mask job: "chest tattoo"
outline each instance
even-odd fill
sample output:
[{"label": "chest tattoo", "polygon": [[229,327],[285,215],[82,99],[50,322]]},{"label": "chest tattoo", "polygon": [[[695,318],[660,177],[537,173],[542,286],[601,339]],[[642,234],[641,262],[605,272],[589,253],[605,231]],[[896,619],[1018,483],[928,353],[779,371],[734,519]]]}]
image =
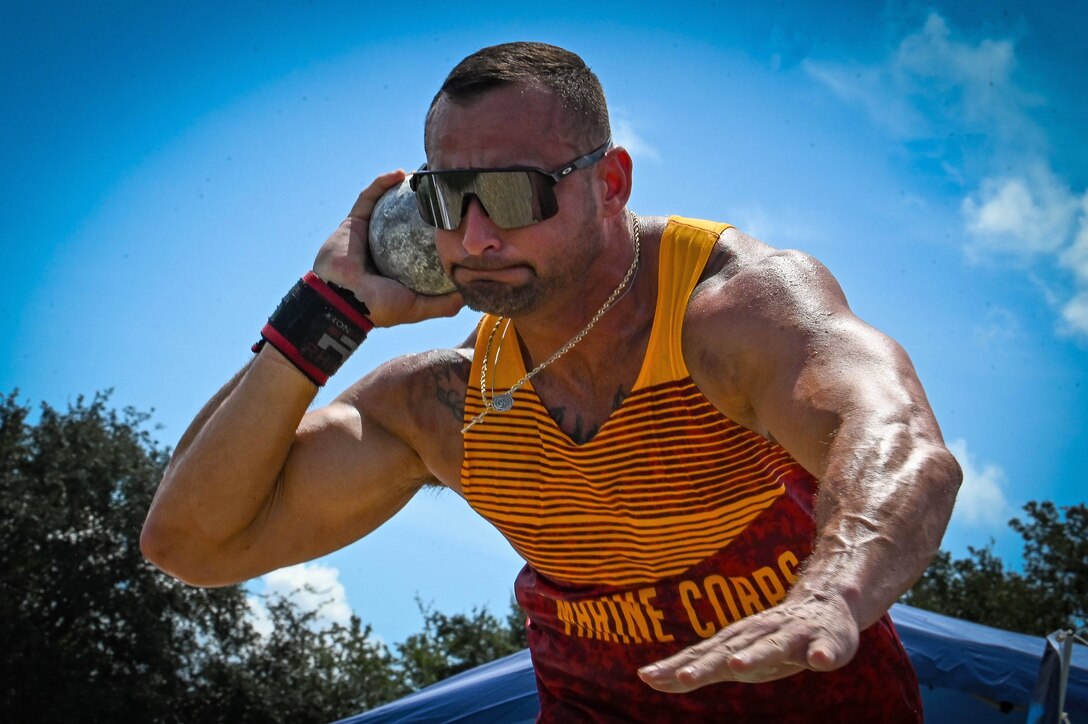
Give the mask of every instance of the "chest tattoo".
[{"label": "chest tattoo", "polygon": [[[598,434],[601,424],[589,424],[578,412],[568,416],[568,410],[564,405],[551,408],[548,408],[548,412],[559,428],[570,437],[573,442],[580,445],[589,441]],[[617,410],[629,394],[622,385],[617,388],[612,401],[611,412]]]}]

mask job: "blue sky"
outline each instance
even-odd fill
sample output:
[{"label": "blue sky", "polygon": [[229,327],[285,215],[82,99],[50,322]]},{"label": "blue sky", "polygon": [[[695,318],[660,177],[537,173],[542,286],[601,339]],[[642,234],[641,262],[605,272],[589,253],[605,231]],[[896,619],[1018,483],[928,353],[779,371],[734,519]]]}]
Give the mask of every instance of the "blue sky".
[{"label": "blue sky", "polygon": [[[114,404],[153,410],[161,443],[172,446],[200,406],[244,361],[264,319],[373,175],[422,162],[422,114],[446,72],[458,59],[484,45],[518,39],[551,41],[581,53],[602,78],[612,109],[615,135],[635,157],[634,211],[723,219],[775,245],[813,252],[837,274],[855,311],[902,343],[912,356],[946,436],[968,475],[945,545],[958,554],[994,539],[1001,557],[1014,562],[1020,541],[1005,525],[1027,500],[1085,501],[1088,332],[1088,108],[1083,94],[1088,4],[935,2],[775,3],[612,4],[416,3],[388,5],[306,2],[152,4],[11,2],[0,5],[2,246],[1,391],[20,388],[24,401],[57,404],[112,387]],[[520,562],[506,543],[451,494],[426,493],[373,536],[314,564],[264,578],[252,590],[282,590],[304,580],[318,581],[337,601],[329,616],[353,610],[391,643],[421,628],[415,596],[451,614],[480,604],[504,612]],[[468,311],[455,318],[376,333],[317,399],[321,403],[386,358],[461,341],[475,322]]]}]

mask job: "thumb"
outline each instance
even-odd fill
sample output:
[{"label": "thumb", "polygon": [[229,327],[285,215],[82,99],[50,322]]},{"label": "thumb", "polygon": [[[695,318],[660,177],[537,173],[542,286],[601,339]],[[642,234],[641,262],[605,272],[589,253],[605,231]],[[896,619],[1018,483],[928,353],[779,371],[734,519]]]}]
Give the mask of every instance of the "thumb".
[{"label": "thumb", "polygon": [[391,318],[387,318],[382,309],[375,309],[371,318],[377,326],[382,327],[417,322],[434,318],[455,316],[464,306],[464,301],[460,293],[456,292],[438,296],[431,296],[416,293],[402,287],[409,297],[405,304],[392,307],[395,311]]}]

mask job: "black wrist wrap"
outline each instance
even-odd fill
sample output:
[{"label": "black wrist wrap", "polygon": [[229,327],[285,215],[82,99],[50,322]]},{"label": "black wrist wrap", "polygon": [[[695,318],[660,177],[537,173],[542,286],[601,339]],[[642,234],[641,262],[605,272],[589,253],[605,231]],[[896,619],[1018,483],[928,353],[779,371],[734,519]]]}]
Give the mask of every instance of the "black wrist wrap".
[{"label": "black wrist wrap", "polygon": [[[323,386],[365,338],[374,325],[366,316],[368,310],[350,291],[323,281],[312,272],[308,272],[286,295],[261,331],[262,340],[272,345],[318,386]],[[260,341],[253,349],[259,351]]]}]

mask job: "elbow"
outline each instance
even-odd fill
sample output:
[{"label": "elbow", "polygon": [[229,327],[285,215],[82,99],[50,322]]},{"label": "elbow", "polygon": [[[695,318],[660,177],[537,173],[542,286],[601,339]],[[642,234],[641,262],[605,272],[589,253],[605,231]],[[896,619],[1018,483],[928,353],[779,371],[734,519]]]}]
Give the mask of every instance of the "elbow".
[{"label": "elbow", "polygon": [[940,551],[940,546],[949,523],[963,478],[962,469],[957,459],[942,443],[934,447],[927,459],[925,477],[928,482],[927,499],[928,497],[927,513],[923,518],[925,523],[922,528],[925,544],[924,569]]},{"label": "elbow", "polygon": [[963,471],[958,461],[949,449],[942,444],[934,453],[931,460],[931,465],[934,471],[932,475],[938,495],[943,498],[947,511],[947,516],[950,517],[952,509],[963,480]]},{"label": "elbow", "polygon": [[240,581],[214,574],[214,570],[202,564],[192,556],[184,554],[184,545],[180,543],[176,537],[165,533],[159,528],[152,524],[145,522],[139,541],[141,551],[145,559],[164,573],[190,586],[208,588],[221,587],[235,584]]},{"label": "elbow", "polygon": [[170,563],[170,536],[165,529],[165,525],[158,521],[153,509],[148,515],[143,525],[139,540],[140,550],[145,559],[161,570],[172,575]]},{"label": "elbow", "polygon": [[198,481],[179,464],[176,456],[168,466],[143,523],[139,538],[139,547],[142,555],[148,562],[166,574],[188,585],[199,587],[221,587],[236,584],[246,579],[238,562],[237,547],[233,546],[229,538],[207,524],[215,509],[192,493]]},{"label": "elbow", "polygon": [[140,550],[145,559],[164,573],[190,586],[203,587],[219,587],[239,582],[217,574],[214,567],[207,565],[207,561],[194,552],[199,550],[186,532],[157,515],[153,506],[143,525],[139,540]]},{"label": "elbow", "polygon": [[152,510],[143,524],[139,541],[140,550],[145,559],[163,572],[190,585],[203,585],[191,573],[179,554],[183,549],[182,536],[163,521]]},{"label": "elbow", "polygon": [[177,525],[177,513],[171,513],[170,497],[171,483],[171,474],[176,463],[176,457],[170,461],[144,520],[139,538],[139,547],[142,555],[150,563],[165,573],[177,578],[182,578],[176,572],[176,562],[177,552],[180,548],[179,541],[184,540],[184,531]]}]

